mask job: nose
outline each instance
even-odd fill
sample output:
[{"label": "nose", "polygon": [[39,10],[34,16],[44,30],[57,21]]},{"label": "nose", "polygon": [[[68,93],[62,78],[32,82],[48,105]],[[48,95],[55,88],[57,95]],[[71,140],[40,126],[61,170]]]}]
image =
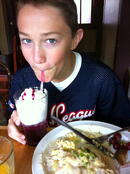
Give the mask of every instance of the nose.
[{"label": "nose", "polygon": [[36,64],[40,64],[45,62],[46,61],[45,54],[43,49],[37,46],[34,48],[33,55],[33,59]]}]

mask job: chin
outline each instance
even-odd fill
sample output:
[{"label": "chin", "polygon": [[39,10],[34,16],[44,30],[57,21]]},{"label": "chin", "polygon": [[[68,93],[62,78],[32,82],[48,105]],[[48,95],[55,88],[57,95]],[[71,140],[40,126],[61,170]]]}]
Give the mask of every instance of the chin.
[{"label": "chin", "polygon": [[53,80],[49,78],[45,78],[44,82],[46,82],[47,83],[52,81]]},{"label": "chin", "polygon": [[45,74],[44,80],[45,82],[49,82],[53,81],[54,77],[54,73],[50,72],[51,71],[47,72],[49,71],[45,71],[44,76]]}]

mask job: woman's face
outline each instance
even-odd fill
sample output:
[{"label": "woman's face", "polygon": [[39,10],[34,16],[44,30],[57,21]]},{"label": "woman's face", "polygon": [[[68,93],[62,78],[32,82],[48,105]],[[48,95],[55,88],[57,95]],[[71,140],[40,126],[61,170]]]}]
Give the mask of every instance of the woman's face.
[{"label": "woman's face", "polygon": [[[38,8],[31,5],[25,5],[19,10],[17,21],[22,51],[25,58],[30,65],[34,71],[38,79],[40,80],[41,78],[40,76],[42,71],[44,70],[45,82],[55,81],[59,81],[64,80],[64,73],[62,73],[67,66],[73,56],[71,50],[75,48],[77,45],[76,39],[72,37],[71,30],[67,24],[66,23],[63,17],[58,9],[50,6],[46,6],[40,7]],[[63,74],[63,76],[60,75]]]}]

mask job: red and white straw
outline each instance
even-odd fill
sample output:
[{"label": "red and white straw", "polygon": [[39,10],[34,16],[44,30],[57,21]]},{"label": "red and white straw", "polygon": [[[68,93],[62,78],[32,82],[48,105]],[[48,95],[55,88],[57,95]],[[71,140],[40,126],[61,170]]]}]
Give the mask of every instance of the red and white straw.
[{"label": "red and white straw", "polygon": [[42,90],[43,92],[44,86],[44,71],[41,71],[41,79],[40,90]]}]

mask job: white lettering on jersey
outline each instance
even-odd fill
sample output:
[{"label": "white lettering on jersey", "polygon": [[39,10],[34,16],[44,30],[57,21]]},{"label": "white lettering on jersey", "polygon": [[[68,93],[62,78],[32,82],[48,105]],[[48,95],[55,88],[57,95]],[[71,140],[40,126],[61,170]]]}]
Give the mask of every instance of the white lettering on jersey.
[{"label": "white lettering on jersey", "polygon": [[[53,108],[52,106],[50,114],[54,116],[59,117],[62,115],[62,120],[66,122],[72,121],[75,120],[84,119],[88,117],[91,117],[93,114],[94,116],[95,110],[96,107],[92,108],[94,109],[88,110],[89,109],[85,110],[81,110],[77,112],[71,112],[67,114],[65,113],[66,111],[66,105],[63,103],[61,103],[57,105],[53,105]],[[51,121],[52,126],[54,123],[54,121]]]}]

